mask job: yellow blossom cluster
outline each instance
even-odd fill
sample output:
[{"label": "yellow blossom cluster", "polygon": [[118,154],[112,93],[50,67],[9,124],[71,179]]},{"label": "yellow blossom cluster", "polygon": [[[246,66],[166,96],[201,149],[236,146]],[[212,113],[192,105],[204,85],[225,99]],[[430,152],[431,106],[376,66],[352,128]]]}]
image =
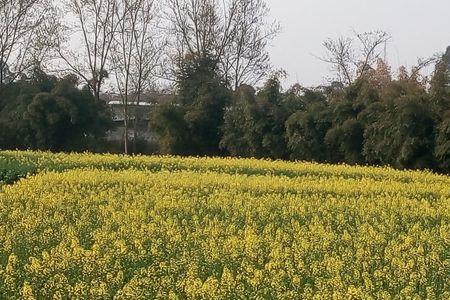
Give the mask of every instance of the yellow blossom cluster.
[{"label": "yellow blossom cluster", "polygon": [[159,157],[128,157],[109,155],[75,154],[51,154],[43,152],[0,152],[0,174],[11,174],[27,170],[29,176],[0,188],[0,299],[450,299],[450,178],[426,172],[398,171],[386,168],[361,167],[241,159]]}]

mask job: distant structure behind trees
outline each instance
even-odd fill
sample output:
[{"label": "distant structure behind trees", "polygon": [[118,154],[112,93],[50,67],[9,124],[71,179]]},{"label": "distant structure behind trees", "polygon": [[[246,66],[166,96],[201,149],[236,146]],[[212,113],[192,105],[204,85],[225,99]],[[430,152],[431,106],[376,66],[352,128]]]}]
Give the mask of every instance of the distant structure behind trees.
[{"label": "distant structure behind trees", "polygon": [[[171,101],[174,96],[170,94],[153,92],[142,95],[142,99],[139,103],[135,102],[128,102],[129,107],[128,118],[131,123],[130,129],[127,132],[130,143],[129,153],[155,153],[158,149],[158,135],[149,127],[151,113],[155,110],[158,105],[162,105]],[[117,145],[121,144],[125,133],[124,122],[125,118],[124,111],[124,104],[120,95],[114,94],[104,94],[100,97],[106,104],[111,114],[111,117],[114,124],[113,128],[106,133],[106,140]],[[121,152],[120,146],[116,151]]]}]

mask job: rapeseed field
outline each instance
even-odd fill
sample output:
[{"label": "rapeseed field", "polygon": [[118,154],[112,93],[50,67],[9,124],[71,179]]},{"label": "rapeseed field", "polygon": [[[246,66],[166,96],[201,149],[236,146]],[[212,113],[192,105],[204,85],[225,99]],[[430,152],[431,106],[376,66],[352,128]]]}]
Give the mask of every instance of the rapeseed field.
[{"label": "rapeseed field", "polygon": [[0,155],[0,209],[0,299],[450,299],[450,177],[424,172],[404,171],[382,168],[244,159],[196,158],[99,155],[87,154],[52,154],[44,152],[2,151]]}]

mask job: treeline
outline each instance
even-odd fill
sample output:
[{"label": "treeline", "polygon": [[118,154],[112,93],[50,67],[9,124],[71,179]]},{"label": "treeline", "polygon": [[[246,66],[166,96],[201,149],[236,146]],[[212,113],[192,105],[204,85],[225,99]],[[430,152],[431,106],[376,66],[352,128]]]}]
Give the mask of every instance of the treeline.
[{"label": "treeline", "polygon": [[[173,101],[156,106],[150,117],[150,130],[159,134],[158,154],[233,156],[355,164],[388,165],[403,169],[428,169],[446,173],[450,172],[450,80],[446,60],[439,61],[430,80],[426,81],[415,73],[403,69],[394,76],[383,60],[378,60],[377,64],[348,86],[338,83],[312,88],[304,88],[297,84],[286,90],[281,87],[283,72],[276,72],[258,89],[245,84],[234,90],[229,88],[218,73],[215,62],[209,59],[186,58],[180,66],[177,76],[177,87]],[[111,151],[111,147],[104,140],[107,131],[113,129],[110,113],[104,102],[98,102],[88,86],[78,88],[76,76],[56,77],[36,68],[27,76],[23,77],[4,88],[0,100],[0,149],[37,149],[57,151]]]},{"label": "treeline", "polygon": [[179,75],[177,96],[174,102],[161,106],[153,113],[151,127],[160,134],[160,149],[162,153],[189,155],[229,155],[243,157],[302,160],[333,163],[387,165],[403,169],[428,169],[448,173],[450,169],[450,102],[449,75],[446,61],[440,60],[430,81],[426,81],[413,69],[410,73],[403,67],[395,77],[385,62],[379,58],[374,67],[368,69],[347,86],[335,83],[325,87],[306,88],[296,85],[285,91],[281,87],[282,73],[276,73],[268,79],[262,88],[257,90],[249,85],[242,85],[235,91],[228,89],[221,81],[211,60],[186,60]]},{"label": "treeline", "polygon": [[[128,154],[131,124],[138,121],[129,106],[139,106],[145,94],[168,85],[174,100],[155,107],[150,117],[150,130],[158,134],[158,154],[235,156],[301,160],[336,163],[390,165],[397,168],[417,168],[448,172],[450,167],[449,78],[448,69],[450,57],[421,61],[409,71],[403,68],[394,73],[381,57],[391,36],[383,31],[357,33],[353,36],[326,40],[323,45],[326,54],[320,59],[331,66],[333,80],[326,86],[307,88],[296,85],[287,89],[282,89],[283,72],[273,72],[267,49],[268,44],[280,30],[279,23],[268,20],[269,10],[264,0],[168,0],[164,1],[146,0],[8,0],[0,2],[0,149],[42,149],[56,151],[112,151],[103,138],[112,127],[111,118],[102,98],[104,93],[114,93],[120,96],[124,117],[122,151]],[[422,69],[433,63],[437,66],[432,78],[422,76]]]}]

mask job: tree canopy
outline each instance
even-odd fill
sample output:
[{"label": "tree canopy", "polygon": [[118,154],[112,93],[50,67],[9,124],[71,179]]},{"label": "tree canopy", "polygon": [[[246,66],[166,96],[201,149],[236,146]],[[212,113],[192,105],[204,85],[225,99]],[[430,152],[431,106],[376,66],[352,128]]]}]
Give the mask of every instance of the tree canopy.
[{"label": "tree canopy", "polygon": [[96,101],[89,89],[85,87],[79,90],[75,76],[69,76],[59,78],[45,74],[41,69],[35,68],[31,74],[8,86],[2,92],[0,99],[0,128],[2,132],[0,139],[0,148],[35,149],[58,151],[78,151],[87,150],[92,140],[103,137],[111,125],[111,119],[107,112],[105,105]]}]

